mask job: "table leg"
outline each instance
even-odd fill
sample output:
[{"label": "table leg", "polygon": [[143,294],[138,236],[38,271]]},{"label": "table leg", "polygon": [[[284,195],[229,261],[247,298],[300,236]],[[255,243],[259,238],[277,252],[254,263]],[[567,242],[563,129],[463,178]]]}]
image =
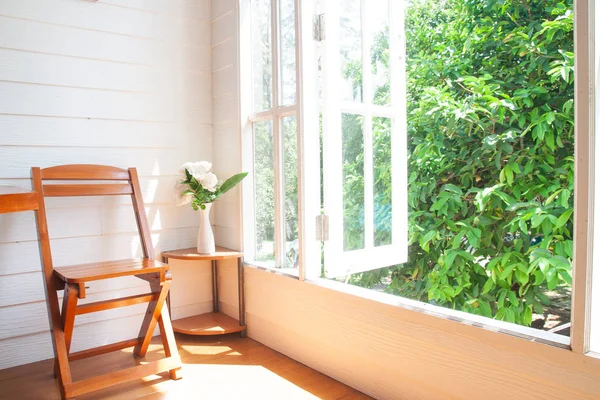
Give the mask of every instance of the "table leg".
[{"label": "table leg", "polygon": [[215,313],[219,311],[218,298],[218,275],[217,260],[212,260],[212,280],[213,288],[212,286],[213,302],[213,312],[216,312]]},{"label": "table leg", "polygon": [[[171,310],[171,302],[170,295],[171,297],[171,292],[170,289],[167,295],[166,302],[170,317],[172,315]],[[168,264],[168,258],[166,257],[162,257],[162,261],[164,264]]]},{"label": "table leg", "polygon": [[[238,257],[238,288],[239,310],[239,322],[241,326],[246,325],[245,310],[245,306],[244,283],[244,279],[243,262],[242,257]],[[247,328],[240,332],[240,337],[246,337],[247,333]]]}]

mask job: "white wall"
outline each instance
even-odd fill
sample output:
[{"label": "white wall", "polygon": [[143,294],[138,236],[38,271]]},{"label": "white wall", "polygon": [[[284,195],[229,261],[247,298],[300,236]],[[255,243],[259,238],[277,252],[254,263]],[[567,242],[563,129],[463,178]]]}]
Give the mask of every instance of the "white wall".
[{"label": "white wall", "polygon": [[[211,5],[209,0],[0,0],[0,184],[30,188],[30,167],[72,163],[95,163],[138,168],[156,250],[190,247],[195,244],[198,216],[189,208],[174,208],[172,188],[178,168],[186,161],[212,159],[212,73],[217,66],[211,62]],[[24,214],[0,215],[0,369],[53,357],[45,308],[34,215]],[[57,266],[137,256],[141,254],[129,198],[48,199],[48,215],[53,254]],[[73,350],[136,337],[145,307],[141,305],[77,317]],[[174,267],[174,316],[179,317],[210,309],[209,279],[185,291],[195,281],[184,278],[207,274],[188,264]],[[146,291],[146,282],[133,279],[90,283],[86,302]]]},{"label": "white wall", "polygon": [[[237,48],[238,44],[237,15],[237,0],[212,0],[212,34],[211,38],[212,50],[213,122],[214,129],[213,133],[214,167],[217,175],[221,178],[226,178],[241,171],[241,140],[239,130],[238,67]],[[215,203],[215,236],[218,244],[234,249],[241,249],[241,219],[240,184],[238,186]]]}]

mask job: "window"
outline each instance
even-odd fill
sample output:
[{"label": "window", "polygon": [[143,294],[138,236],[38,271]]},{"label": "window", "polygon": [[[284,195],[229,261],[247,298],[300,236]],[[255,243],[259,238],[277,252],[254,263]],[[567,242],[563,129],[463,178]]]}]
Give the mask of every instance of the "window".
[{"label": "window", "polygon": [[[476,2],[330,0],[297,0],[284,5],[284,1],[249,0],[242,3],[241,60],[253,60],[241,90],[252,87],[247,113],[243,113],[246,166],[255,173],[244,193],[245,242],[247,258],[253,263],[284,270],[291,267],[301,279],[329,278],[476,315],[553,332],[542,337],[564,344],[553,333],[569,334],[569,320],[590,321],[590,317],[579,318],[576,303],[571,316],[572,271],[574,254],[575,188],[573,1],[490,3],[488,8]],[[532,331],[515,326],[511,328],[528,336]],[[600,324],[594,319],[592,333]]]},{"label": "window", "polygon": [[324,212],[328,219],[329,237],[324,243],[325,258],[324,269],[325,276],[333,278],[402,263],[407,260],[406,125],[405,99],[403,3],[398,1],[380,0],[361,1],[351,0],[339,0],[323,2],[325,21],[325,39],[321,44],[320,59],[323,72],[322,88]]},{"label": "window", "polygon": [[252,216],[252,221],[246,220],[245,240],[247,260],[266,267],[282,269],[289,273],[297,274],[299,258],[298,195],[297,75],[296,60],[296,12],[294,0],[251,0],[243,3],[249,19],[250,74],[251,89],[248,128],[250,132],[247,143],[252,150],[248,158],[252,160],[249,170],[253,171],[251,194],[244,197],[252,206],[251,213],[244,214]]},{"label": "window", "polygon": [[[245,163],[253,172],[251,187],[245,194],[245,208],[245,230],[246,258],[256,264],[296,274],[301,260],[306,260],[306,275],[320,277],[320,246],[315,246],[316,237],[311,237],[317,226],[329,229],[329,240],[324,242],[327,276],[335,277],[400,263],[406,259],[406,193],[400,189],[406,186],[405,130],[403,73],[402,6],[388,0],[379,0],[367,9],[365,1],[318,2],[302,1],[304,25],[311,26],[314,15],[326,13],[328,24],[322,20],[326,36],[344,38],[322,42],[321,65],[325,71],[322,87],[317,90],[317,68],[316,55],[318,42],[308,35],[303,44],[304,63],[303,86],[299,87],[297,28],[298,11],[294,0],[250,0],[242,3],[246,24],[241,31],[249,33],[250,39],[241,37],[241,47],[250,46],[251,72],[245,74],[251,90],[245,97],[251,101],[245,133],[246,151]],[[319,111],[327,133],[322,158],[316,139],[316,115]],[[325,206],[319,206],[317,196],[320,186],[319,159],[323,160]],[[354,76],[343,78],[342,73],[350,64],[363,79],[357,87]],[[303,107],[304,136],[299,137],[299,110]],[[305,91],[309,99],[298,107],[299,90]],[[323,101],[318,100],[318,91],[324,94]],[[307,162],[298,163],[300,153]],[[316,221],[323,210],[326,217]],[[359,158],[363,165],[354,165]],[[299,144],[303,145],[304,153],[300,152]],[[394,60],[391,64],[382,58]],[[300,184],[300,175],[306,184]],[[300,234],[304,223],[304,236]]]}]

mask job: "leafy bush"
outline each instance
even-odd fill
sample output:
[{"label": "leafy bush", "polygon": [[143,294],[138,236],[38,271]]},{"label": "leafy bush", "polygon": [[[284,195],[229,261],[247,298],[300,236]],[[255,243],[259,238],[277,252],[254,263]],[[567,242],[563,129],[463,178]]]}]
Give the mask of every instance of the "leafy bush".
[{"label": "leafy bush", "polygon": [[[541,313],[548,300],[544,292],[560,285],[571,285],[574,166],[574,76],[572,0],[535,2],[516,0],[413,0],[408,4],[406,17],[409,163],[409,260],[406,264],[353,276],[352,283],[370,287],[391,276],[389,292],[485,316],[526,325],[531,325],[533,312]],[[362,212],[353,193],[362,193],[361,154],[345,157],[344,174],[348,178],[344,189],[346,221],[360,221]],[[360,247],[360,229],[347,227],[345,241],[346,248]],[[374,58],[387,63],[386,46],[380,39],[374,46]],[[375,123],[374,140],[390,140],[385,128]],[[376,178],[391,173],[383,162],[376,171]],[[357,82],[361,80],[359,69],[345,71]],[[348,140],[356,140],[360,132],[355,132]],[[388,187],[381,196],[390,196]],[[379,160],[390,159],[382,153]],[[386,97],[385,89],[378,96]]]}]

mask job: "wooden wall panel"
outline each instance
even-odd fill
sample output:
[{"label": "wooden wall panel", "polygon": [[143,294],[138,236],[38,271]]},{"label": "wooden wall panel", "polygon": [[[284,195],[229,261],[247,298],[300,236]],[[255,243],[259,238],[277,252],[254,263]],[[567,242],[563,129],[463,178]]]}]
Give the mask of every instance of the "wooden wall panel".
[{"label": "wooden wall panel", "polygon": [[[142,253],[139,244],[139,235],[132,233],[119,233],[57,239],[52,240],[51,247],[55,266],[62,266],[94,262],[98,262],[135,257],[140,257]],[[0,276],[18,274],[41,271],[40,260],[37,241],[21,241],[19,242],[0,243]],[[196,245],[197,227],[188,227],[190,228],[163,229],[153,235],[153,243],[156,252],[192,247]],[[81,251],[73,251],[73,249],[81,249]]]},{"label": "wooden wall panel", "polygon": [[197,5],[190,1],[183,9],[186,13],[185,18],[166,17],[142,10],[112,6],[103,1],[96,4],[86,1],[76,1],[62,0],[50,2],[46,0],[0,0],[0,14],[16,18],[102,32],[162,41],[168,40],[183,43],[190,43],[208,46],[210,42],[210,16],[201,13]]},{"label": "wooden wall panel", "polygon": [[[47,216],[49,227],[49,234],[51,239],[78,236],[101,235],[101,226],[100,222],[101,213],[99,207],[82,207],[77,209],[55,209],[47,210]],[[4,214],[0,215],[0,243],[15,242],[31,240],[37,240],[37,231],[34,212]],[[68,224],[63,223],[66,220],[70,220]]]},{"label": "wooden wall panel", "polygon": [[111,5],[154,13],[166,18],[191,19],[198,19],[210,21],[211,9],[211,2],[202,0],[180,0],[176,1],[164,0],[102,0],[102,2]]},{"label": "wooden wall panel", "polygon": [[213,47],[212,52],[212,71],[214,72],[237,63],[237,54],[236,41],[231,38],[229,38]]},{"label": "wooden wall panel", "polygon": [[[212,62],[213,106],[212,115],[214,127],[213,136],[213,152],[215,163],[215,170],[218,175],[230,176],[241,171],[241,141],[239,113],[238,70],[238,58],[237,54],[238,40],[237,17],[237,1],[231,0],[213,0],[212,25]],[[241,249],[241,195],[240,186],[224,196],[215,206],[215,237],[218,244],[235,249]],[[225,302],[225,310],[230,303]]]},{"label": "wooden wall panel", "polygon": [[43,168],[64,163],[81,163],[106,164],[124,168],[136,166],[140,175],[144,176],[175,175],[186,160],[203,159],[209,158],[213,150],[204,144],[212,145],[212,139],[196,138],[185,147],[175,149],[167,148],[154,149],[113,147],[108,149],[87,148],[49,147],[8,147],[0,146],[0,178],[10,179],[15,178],[29,178],[31,166],[36,165]]},{"label": "wooden wall panel", "polygon": [[[203,93],[205,89],[210,87],[210,71],[183,70],[178,74],[167,74],[164,68],[133,64],[109,62],[104,60],[66,57],[60,55],[39,53],[24,53],[20,51],[8,49],[0,49],[0,75],[7,81],[95,89],[112,90],[156,94],[186,94],[191,86],[196,87],[199,93]],[[89,74],[94,70],[102,70],[103,74]]]},{"label": "wooden wall panel", "polygon": [[178,96],[128,92],[120,92],[116,94],[110,91],[29,84],[0,82],[0,113],[9,114],[104,119],[111,119],[137,121],[164,122],[184,122],[193,119],[205,124],[211,123],[211,101],[210,93],[193,92]]},{"label": "wooden wall panel", "polygon": [[[210,70],[211,61],[210,56],[205,54],[211,47],[195,45],[183,44],[176,41],[152,41],[131,36],[115,35],[97,31],[43,23],[0,16],[0,47],[25,51],[53,54],[75,57],[162,67],[175,69],[196,70]],[[60,0],[51,0],[55,2]]]},{"label": "wooden wall panel", "polygon": [[211,14],[212,22],[220,18],[226,14],[235,11],[236,4],[236,0],[212,0],[211,4],[212,8],[211,10]]},{"label": "wooden wall panel", "polygon": [[501,399],[600,399],[600,360],[574,353],[570,351],[474,327],[348,294],[252,268],[245,269],[249,336],[256,340],[376,398],[387,399],[470,399],[474,398]]},{"label": "wooden wall panel", "polygon": [[[103,0],[99,2],[64,0],[0,0],[0,184],[30,188],[30,168],[72,163],[106,164],[124,168],[138,167],[155,252],[191,247],[196,243],[198,216],[188,208],[175,208],[173,188],[180,167],[185,161],[212,160],[212,76],[210,0]],[[0,215],[0,369],[51,357],[51,343],[49,338],[34,213]],[[135,257],[142,255],[129,198],[123,197],[48,199],[47,203],[52,252],[57,266]],[[145,304],[77,317],[74,339],[74,350],[136,337],[145,309]],[[132,278],[90,282],[86,302],[148,291],[147,282]],[[173,310],[175,315],[190,315],[210,308],[210,294],[200,284],[179,290]],[[196,271],[174,272],[182,283],[194,282]]]},{"label": "wooden wall panel", "polygon": [[[129,121],[100,119],[76,118],[58,118],[50,116],[10,115],[0,115],[0,144],[14,146],[25,146],[29,143],[34,142],[39,146],[84,147],[110,147],[119,142],[123,147],[132,148],[181,148],[187,143],[193,142],[197,136],[211,136],[212,126],[207,124],[198,124],[198,132],[190,133],[188,127],[192,122]],[[166,135],[165,131],[183,132],[181,135]]]}]

